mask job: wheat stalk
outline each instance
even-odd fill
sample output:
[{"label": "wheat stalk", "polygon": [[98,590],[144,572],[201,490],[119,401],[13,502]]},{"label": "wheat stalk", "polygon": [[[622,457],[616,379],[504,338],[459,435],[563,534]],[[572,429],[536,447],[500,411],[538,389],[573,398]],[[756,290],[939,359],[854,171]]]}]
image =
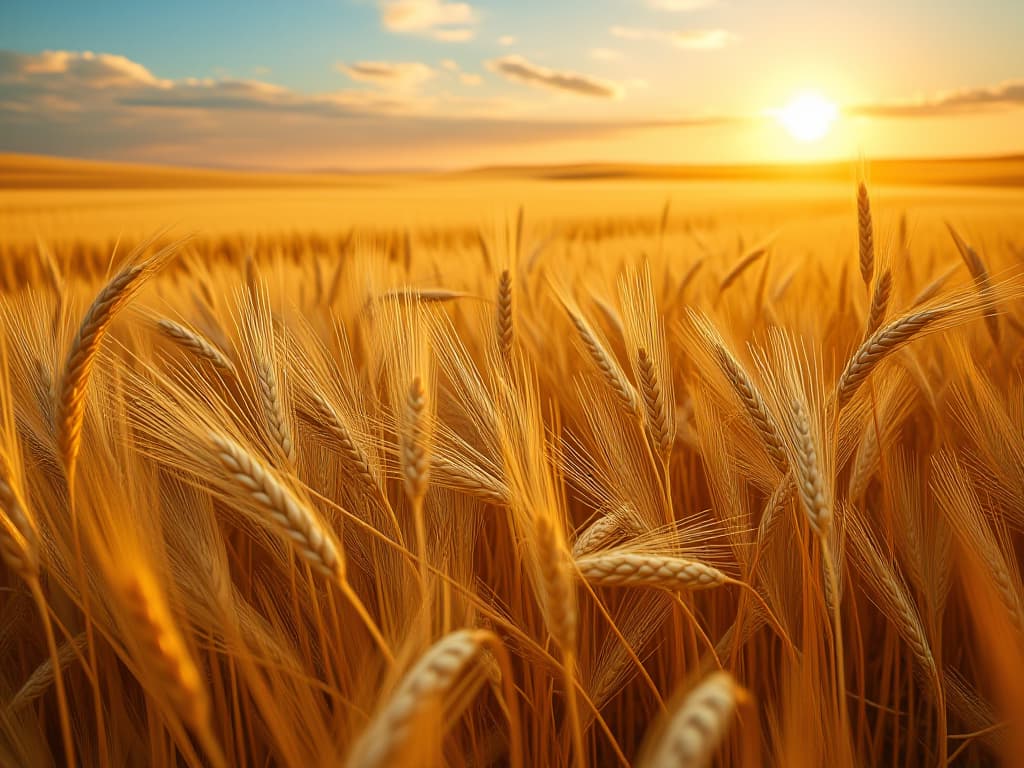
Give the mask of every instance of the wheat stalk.
[{"label": "wheat stalk", "polygon": [[727,577],[718,569],[700,562],[677,557],[654,554],[609,551],[600,552],[577,559],[575,565],[582,577],[591,584],[602,586],[651,586],[680,591],[693,591],[719,586],[727,582]]},{"label": "wheat stalk", "polygon": [[634,389],[621,369],[597,338],[587,322],[576,312],[569,310],[568,314],[585,348],[592,360],[604,376],[605,380],[617,395],[620,401],[629,413],[634,414],[639,412],[638,400]]},{"label": "wheat stalk", "polygon": [[964,240],[948,221],[947,227],[975,283],[979,293],[986,303],[984,318],[990,336],[994,344],[998,347],[1000,340],[1000,329],[994,299],[994,291],[989,273],[983,261],[976,251]]},{"label": "wheat stalk", "polygon": [[156,325],[163,334],[185,349],[202,359],[211,363],[214,367],[223,372],[235,376],[235,370],[234,365],[214,343],[200,333],[169,319],[163,318],[157,321]]},{"label": "wheat stalk", "polygon": [[724,737],[734,715],[738,700],[738,690],[731,675],[726,672],[717,672],[710,675],[691,692],[669,719],[660,738],[642,764],[643,768],[701,768],[710,764],[712,756]]},{"label": "wheat stalk", "polygon": [[754,250],[739,260],[729,272],[725,276],[720,283],[719,288],[719,294],[723,293],[751,266],[763,257],[767,251],[767,247],[761,247]]},{"label": "wheat stalk", "polygon": [[845,406],[874,369],[888,356],[918,336],[934,323],[949,315],[952,310],[946,307],[939,307],[909,314],[895,320],[880,328],[869,338],[863,342],[848,362],[839,380],[836,390],[836,400],[839,410]]},{"label": "wheat stalk", "polygon": [[229,479],[272,521],[280,527],[302,556],[315,570],[340,582],[344,580],[344,564],[330,534],[321,525],[315,513],[279,482],[269,469],[232,439],[210,431],[208,438],[218,463]]},{"label": "wheat stalk", "polygon": [[760,393],[740,363],[722,344],[715,342],[715,358],[758,432],[769,455],[780,469],[785,469],[787,465],[786,454],[776,425]]},{"label": "wheat stalk", "polygon": [[67,356],[60,380],[56,423],[58,447],[65,466],[69,488],[72,484],[76,460],[80,447],[85,405],[85,398],[90,375],[101,343],[116,315],[131,299],[151,274],[164,265],[176,248],[176,244],[167,247],[143,262],[125,266],[98,294],[86,312]]},{"label": "wheat stalk", "polygon": [[370,493],[380,493],[380,487],[375,473],[366,454],[357,443],[337,411],[320,392],[310,391],[310,398],[314,414],[318,417],[317,425],[337,441],[337,445],[349,468]]}]

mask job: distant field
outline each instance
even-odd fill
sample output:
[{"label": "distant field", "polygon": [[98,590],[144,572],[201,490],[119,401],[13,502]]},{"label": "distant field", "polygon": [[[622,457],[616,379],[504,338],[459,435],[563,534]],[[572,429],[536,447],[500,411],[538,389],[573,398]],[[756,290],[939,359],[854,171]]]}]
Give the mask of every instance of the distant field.
[{"label": "distant field", "polygon": [[[799,168],[664,168],[629,166],[590,166],[496,169],[433,175],[272,174],[149,167],[9,155],[0,158],[0,238],[9,243],[30,243],[37,238],[93,240],[142,237],[161,229],[212,236],[313,232],[329,235],[349,230],[492,230],[523,204],[529,224],[537,233],[600,221],[622,225],[657,219],[667,200],[671,204],[670,228],[685,225],[707,230],[729,228],[757,237],[779,229],[794,247],[818,243],[822,234],[835,235],[835,227],[849,229],[853,203],[853,165],[810,166]],[[990,225],[1024,209],[1024,158],[998,160],[880,163],[870,166],[876,196],[888,215],[895,211],[913,213],[914,225],[922,237],[948,216],[979,233],[992,231]]]}]

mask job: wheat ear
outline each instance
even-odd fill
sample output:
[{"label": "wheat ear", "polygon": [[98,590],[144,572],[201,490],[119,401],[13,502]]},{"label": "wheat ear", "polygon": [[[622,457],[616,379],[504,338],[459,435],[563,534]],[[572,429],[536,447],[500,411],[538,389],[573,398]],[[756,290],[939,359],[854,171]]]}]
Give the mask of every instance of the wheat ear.
[{"label": "wheat ear", "polygon": [[200,333],[169,319],[163,318],[158,320],[156,324],[159,330],[170,339],[199,358],[205,360],[224,373],[234,376],[235,370],[234,365],[214,343]]},{"label": "wheat ear", "polygon": [[69,488],[72,484],[76,460],[80,447],[85,405],[85,397],[90,375],[101,343],[115,316],[134,296],[148,277],[164,264],[177,247],[176,244],[163,249],[143,262],[126,266],[100,291],[86,312],[69,352],[60,379],[56,425],[58,447],[65,466]]},{"label": "wheat ear", "polygon": [[315,570],[340,582],[344,581],[344,563],[330,534],[322,526],[314,512],[279,482],[270,470],[262,462],[231,439],[211,431],[208,437],[218,463],[229,479],[272,521],[280,527],[302,556]]},{"label": "wheat ear", "polygon": [[496,316],[496,334],[499,352],[502,359],[508,360],[510,356],[514,339],[513,308],[513,285],[510,271],[506,269],[502,271],[499,281]]},{"label": "wheat ear", "polygon": [[6,567],[28,583],[37,579],[39,574],[38,533],[34,522],[29,515],[18,491],[9,465],[6,458],[0,453],[0,556]]},{"label": "wheat ear", "polygon": [[417,376],[412,380],[406,396],[404,408],[404,420],[401,436],[401,452],[402,476],[407,496],[414,501],[421,500],[425,494],[429,480],[430,460],[427,442],[426,410],[427,406],[426,393],[421,378]]},{"label": "wheat ear", "polygon": [[731,675],[726,672],[717,672],[710,675],[693,690],[671,716],[661,737],[643,764],[644,768],[700,768],[709,765],[715,751],[724,737],[734,715],[738,700],[738,690]]},{"label": "wheat ear", "polygon": [[976,251],[967,243],[947,221],[947,227],[974,281],[979,293],[986,304],[984,319],[990,336],[994,344],[998,346],[1001,336],[997,313],[994,302],[994,293],[989,273],[983,261]]},{"label": "wheat ear", "polygon": [[538,564],[542,580],[543,604],[549,632],[565,655],[574,653],[577,639],[578,621],[575,597],[575,589],[572,578],[571,563],[568,553],[550,520],[542,516],[535,521],[535,532]]},{"label": "wheat ear", "polygon": [[569,310],[569,316],[586,350],[591,358],[628,412],[634,414],[639,412],[638,403],[635,391],[618,364],[614,360],[597,338],[587,322],[574,311]]},{"label": "wheat ear", "polygon": [[317,419],[317,425],[337,441],[337,446],[350,469],[370,493],[377,494],[381,493],[377,478],[366,454],[358,444],[336,410],[324,396],[315,391],[310,394],[313,409]]},{"label": "wheat ear", "polygon": [[14,695],[7,706],[9,712],[16,713],[42,696],[54,683],[57,678],[57,672],[67,666],[85,648],[85,633],[80,633],[70,640],[62,643],[58,650],[57,657],[57,667],[54,666],[54,658],[48,658],[35,669]]},{"label": "wheat ear", "polygon": [[838,408],[842,409],[850,400],[872,371],[888,356],[915,338],[931,325],[949,314],[951,309],[939,307],[910,314],[892,321],[879,329],[869,338],[863,342],[848,362],[837,384],[836,397]]},{"label": "wheat ear", "polygon": [[831,520],[832,512],[818,459],[818,452],[805,406],[799,398],[792,398],[790,405],[791,417],[794,430],[794,461],[793,469],[797,487],[811,526],[818,535],[824,537],[828,530]]},{"label": "wheat ear", "polygon": [[206,727],[209,715],[209,700],[199,672],[186,647],[155,584],[145,571],[137,571],[126,579],[121,590],[132,636],[137,639],[143,667],[152,672],[182,720],[196,731],[203,731]]},{"label": "wheat ear", "polygon": [[719,288],[719,294],[723,293],[751,266],[763,257],[767,251],[767,247],[760,247],[751,252],[739,260],[729,272],[725,276],[720,283]]},{"label": "wheat ear", "polygon": [[652,360],[647,350],[641,347],[637,351],[637,369],[639,385],[643,401],[648,430],[654,443],[657,447],[663,460],[667,463],[674,441],[674,421],[670,416],[668,406]]},{"label": "wheat ear", "polygon": [[857,204],[858,220],[859,252],[859,262],[862,278],[866,286],[870,286],[874,269],[874,242],[872,217],[868,192],[866,185],[861,181],[858,186]]},{"label": "wheat ear", "polygon": [[576,560],[576,566],[583,578],[589,583],[601,586],[649,586],[679,591],[693,591],[719,586],[727,582],[727,577],[719,570],[703,563],[678,557],[653,554],[609,551],[596,553]]},{"label": "wheat ear", "polygon": [[[405,750],[413,746],[410,742],[418,719],[432,708],[443,702],[443,697],[451,691],[468,666],[479,654],[492,635],[486,631],[463,629],[449,634],[430,647],[407,673],[384,707],[373,719],[356,742],[346,763],[349,768],[375,768],[395,765]],[[484,682],[482,677],[475,682],[474,688]]]},{"label": "wheat ear", "polygon": [[780,470],[785,470],[787,463],[785,451],[775,422],[768,410],[760,393],[738,360],[722,344],[715,342],[715,356],[719,365],[754,425],[769,455]]},{"label": "wheat ear", "polygon": [[269,362],[261,358],[256,363],[256,376],[260,399],[272,440],[280,449],[283,455],[292,466],[296,465],[296,452],[291,430],[280,392],[277,373]]},{"label": "wheat ear", "polygon": [[573,559],[578,559],[596,552],[623,539],[642,534],[644,527],[638,515],[631,508],[625,507],[600,516],[577,536],[573,543],[572,552]]},{"label": "wheat ear", "polygon": [[887,269],[878,279],[873,293],[867,321],[865,337],[869,337],[877,329],[884,319],[890,299],[892,286],[892,272]]}]

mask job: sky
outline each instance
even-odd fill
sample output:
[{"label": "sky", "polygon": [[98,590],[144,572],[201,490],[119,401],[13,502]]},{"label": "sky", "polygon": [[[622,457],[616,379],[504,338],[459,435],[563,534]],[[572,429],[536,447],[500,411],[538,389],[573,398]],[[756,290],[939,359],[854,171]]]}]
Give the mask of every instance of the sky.
[{"label": "sky", "polygon": [[830,159],[992,155],[1024,152],[1024,13],[1017,0],[603,0],[572,2],[552,0],[315,0],[309,2],[184,0],[171,3],[61,0],[0,0],[0,151],[186,165],[291,170],[425,169],[551,163],[618,162],[671,163],[776,163]]}]

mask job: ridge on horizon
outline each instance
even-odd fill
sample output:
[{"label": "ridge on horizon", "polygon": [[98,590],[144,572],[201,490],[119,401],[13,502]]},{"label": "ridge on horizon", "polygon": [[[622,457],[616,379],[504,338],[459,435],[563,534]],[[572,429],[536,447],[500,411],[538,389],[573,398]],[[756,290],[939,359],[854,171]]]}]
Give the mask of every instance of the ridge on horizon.
[{"label": "ridge on horizon", "polygon": [[[355,184],[406,178],[506,178],[563,181],[594,179],[645,179],[669,181],[752,180],[837,181],[846,180],[860,161],[855,159],[784,163],[656,163],[601,161],[554,164],[494,164],[455,169],[352,169],[327,167],[309,170],[294,170],[167,164],[16,153],[0,153],[0,188],[46,188],[50,187],[109,188],[206,186],[329,186],[340,183]],[[1024,187],[1024,153],[962,157],[875,158],[866,160],[873,183]]]}]

